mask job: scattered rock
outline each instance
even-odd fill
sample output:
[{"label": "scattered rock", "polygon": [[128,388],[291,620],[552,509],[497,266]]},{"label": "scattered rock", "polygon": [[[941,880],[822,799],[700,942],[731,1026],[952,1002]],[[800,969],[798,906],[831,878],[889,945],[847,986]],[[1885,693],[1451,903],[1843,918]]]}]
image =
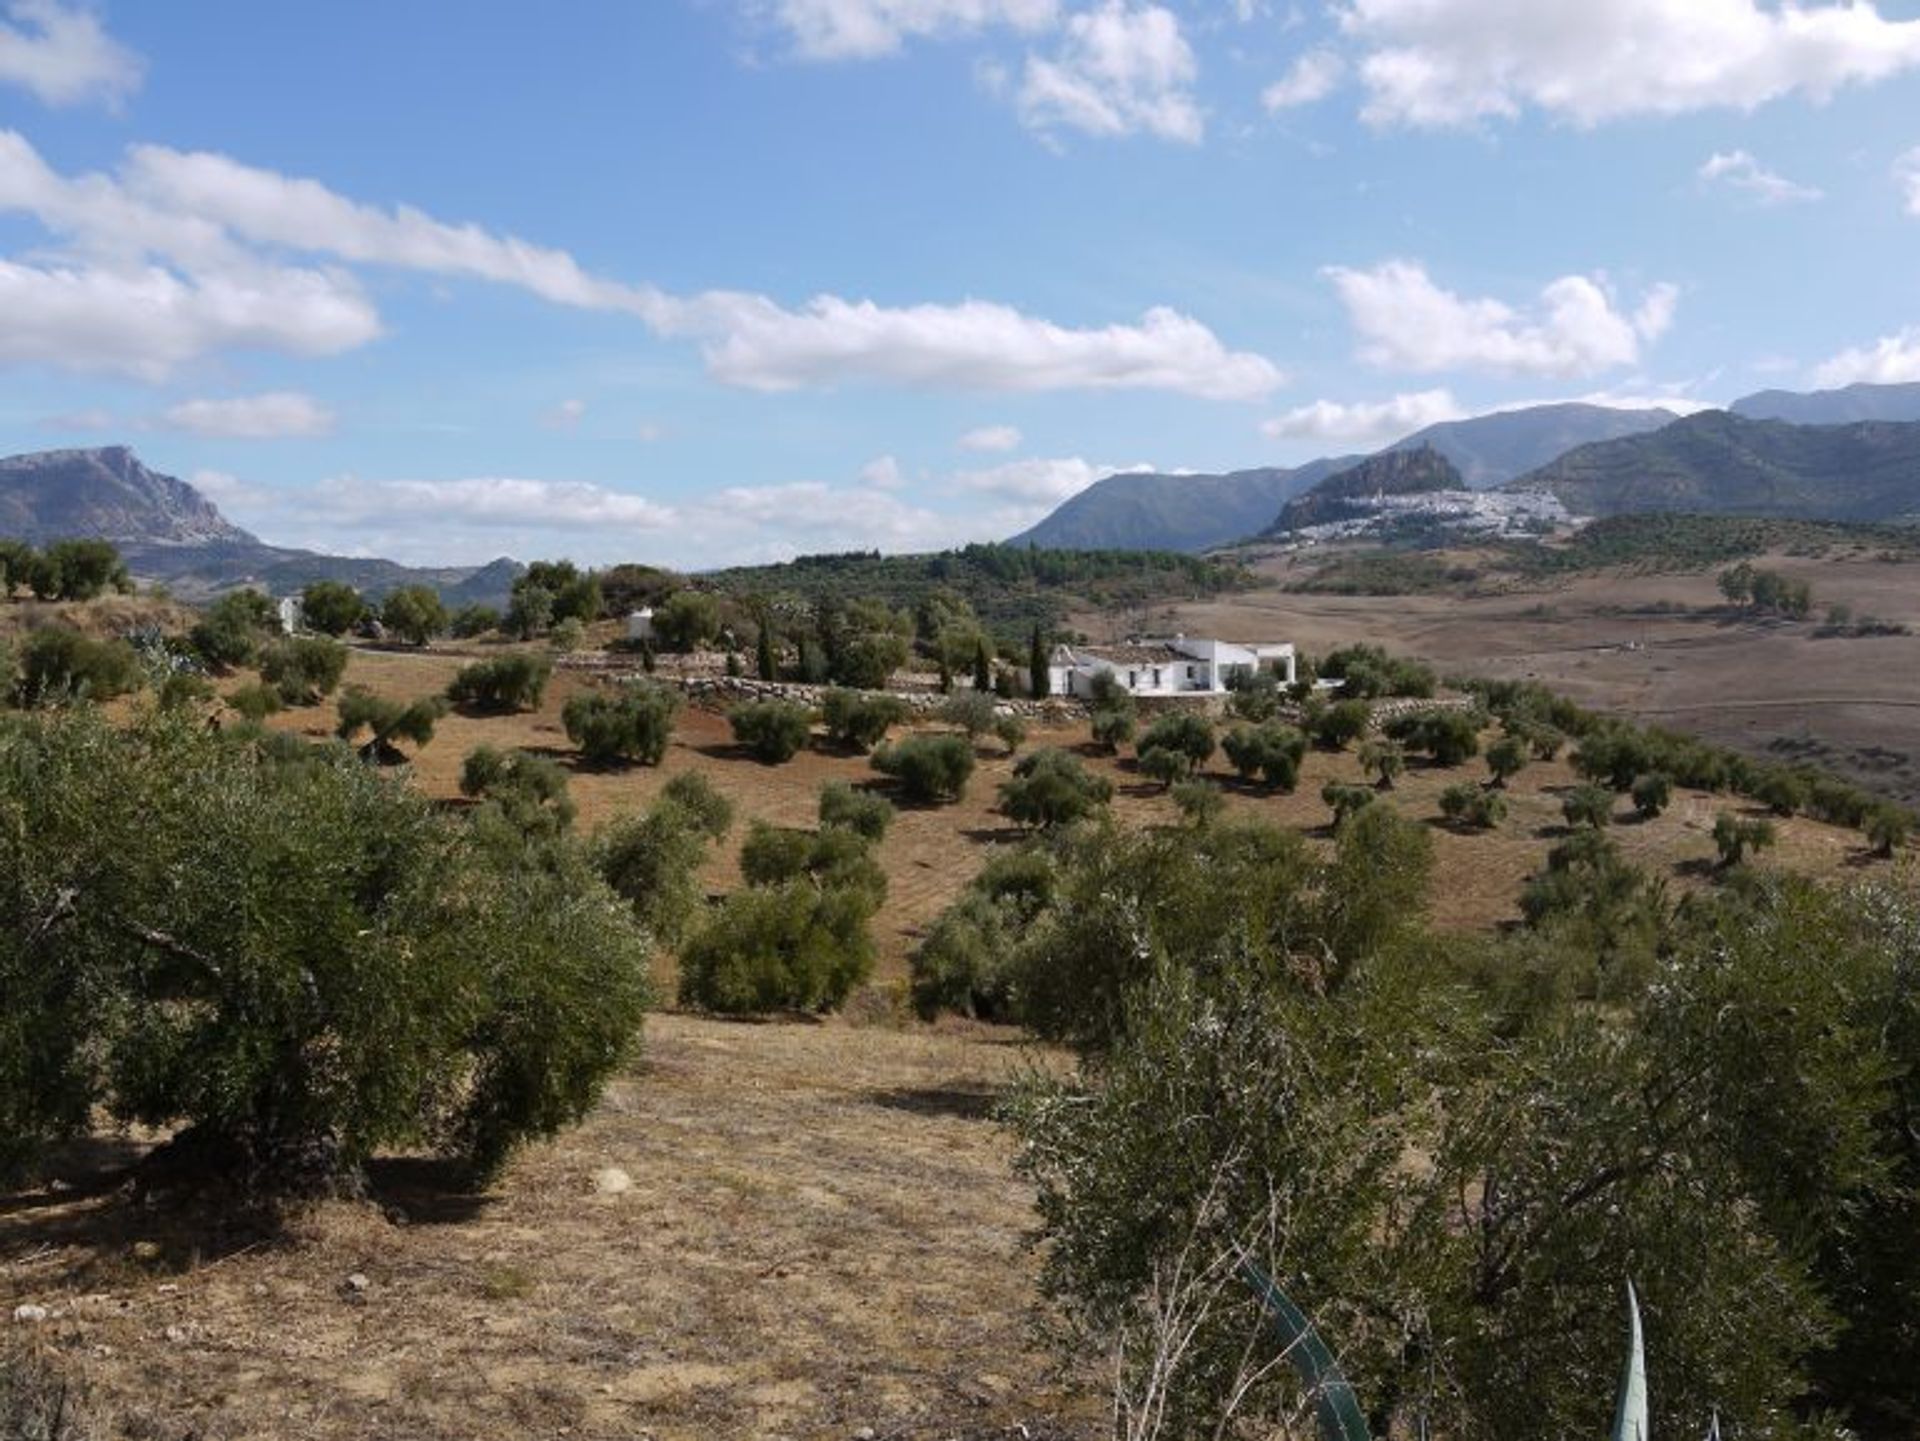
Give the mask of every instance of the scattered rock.
[{"label": "scattered rock", "polygon": [[189,1338],[186,1328],[179,1325],[170,1325],[165,1328],[163,1335],[166,1341],[172,1344],[185,1344]]},{"label": "scattered rock", "polygon": [[368,1277],[363,1273],[356,1272],[348,1275],[342,1285],[342,1290],[351,1298],[363,1296],[370,1288],[371,1283]]},{"label": "scattered rock", "polygon": [[47,1308],[36,1304],[28,1303],[17,1305],[12,1312],[12,1318],[15,1323],[26,1324],[36,1324],[46,1321],[50,1314]]},{"label": "scattered rock", "polygon": [[595,1192],[606,1195],[621,1195],[631,1190],[633,1185],[630,1175],[623,1169],[616,1167],[608,1167],[595,1172],[592,1179]]},{"label": "scattered rock", "polygon": [[871,1426],[862,1426],[853,1433],[854,1441],[874,1441],[877,1436],[876,1430]]}]

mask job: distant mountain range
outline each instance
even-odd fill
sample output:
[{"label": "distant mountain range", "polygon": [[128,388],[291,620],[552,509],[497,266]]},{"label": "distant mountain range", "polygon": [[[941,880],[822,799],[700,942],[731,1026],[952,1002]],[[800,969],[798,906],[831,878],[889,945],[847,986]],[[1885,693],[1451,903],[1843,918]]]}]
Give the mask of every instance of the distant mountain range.
[{"label": "distant mountain range", "polygon": [[1265,528],[1288,501],[1361,458],[1353,456],[1315,461],[1294,469],[1265,468],[1222,474],[1129,473],[1110,476],[1068,499],[1042,521],[1009,542],[1046,548],[1201,551],[1247,537]]},{"label": "distant mountain range", "polygon": [[[1351,455],[1313,461],[1292,469],[1269,468],[1218,474],[1141,473],[1110,476],[1067,500],[1044,520],[1011,540],[1013,544],[1082,548],[1204,550],[1268,531],[1285,504],[1367,457]],[[1430,447],[1459,471],[1460,483],[1477,489],[1493,489],[1581,444],[1653,431],[1675,420],[1675,413],[1660,408],[1622,409],[1577,403],[1556,403],[1432,425],[1392,445],[1389,451]]]},{"label": "distant mountain range", "polygon": [[1876,421],[1836,425],[1797,425],[1775,420],[1755,420],[1725,411],[1707,411],[1688,417],[1650,434],[1582,446],[1512,483],[1511,488],[1548,489],[1575,515],[1602,516],[1641,512],[1693,512],[1854,521],[1888,521],[1920,517],[1920,424]]},{"label": "distant mountain range", "polygon": [[1288,502],[1265,534],[1284,534],[1350,519],[1365,512],[1360,504],[1372,496],[1409,495],[1468,489],[1460,471],[1431,443],[1413,448],[1390,450],[1369,458],[1318,483],[1312,490]]},{"label": "distant mountain range", "polygon": [[1920,422],[1920,383],[1877,385],[1861,383],[1840,389],[1807,393],[1771,390],[1750,395],[1734,402],[1728,410],[1746,419],[1777,420],[1802,425],[1836,425],[1872,421],[1904,423]]},{"label": "distant mountain range", "polygon": [[245,584],[283,595],[322,579],[345,581],[376,598],[404,584],[426,584],[439,591],[449,605],[476,603],[504,605],[521,565],[505,557],[480,567],[415,568],[380,559],[341,557],[270,545],[224,518],[216,506],[190,484],[147,468],[128,447],[109,447],[34,453],[0,459],[0,536],[17,537],[37,546],[62,538],[95,537],[113,541],[138,579],[165,582],[182,598],[192,600]]}]

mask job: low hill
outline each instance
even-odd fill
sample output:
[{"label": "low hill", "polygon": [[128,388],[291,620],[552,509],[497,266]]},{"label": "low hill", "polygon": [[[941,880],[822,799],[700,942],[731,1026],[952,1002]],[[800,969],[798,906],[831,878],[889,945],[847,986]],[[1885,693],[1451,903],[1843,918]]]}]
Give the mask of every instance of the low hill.
[{"label": "low hill", "polygon": [[1584,446],[1511,483],[1511,488],[1547,489],[1576,515],[1607,516],[1638,512],[1687,512],[1851,521],[1891,521],[1920,516],[1920,424],[1869,422],[1848,425],[1808,426],[1748,419],[1723,411],[1709,411],[1688,417],[1650,434]]},{"label": "low hill", "polygon": [[1064,502],[1044,520],[1007,542],[1011,545],[1061,549],[1114,549],[1198,552],[1253,535],[1269,523],[1282,505],[1329,475],[1352,464],[1357,457],[1316,460],[1294,469],[1262,468],[1219,474],[1132,473],[1109,476]]},{"label": "low hill", "polygon": [[439,591],[449,605],[480,603],[504,606],[520,566],[504,556],[480,567],[415,568],[382,559],[334,556],[271,545],[228,520],[215,505],[189,483],[150,469],[126,446],[28,453],[0,460],[0,536],[19,538],[37,547],[62,538],[102,538],[117,545],[136,579],[164,582],[184,600],[202,600],[222,590],[248,584],[283,595],[320,580],[343,580],[375,598],[406,584],[425,584]]},{"label": "low hill", "polygon": [[1920,422],[1920,383],[1874,385],[1860,382],[1840,389],[1803,393],[1769,389],[1735,401],[1728,409],[1743,418],[1761,420],[1771,419],[1804,425],[1838,425],[1869,421]]},{"label": "low hill", "polygon": [[1492,489],[1552,461],[1581,445],[1652,432],[1679,418],[1674,412],[1658,408],[1626,409],[1572,402],[1532,406],[1428,426],[1390,447],[1402,451],[1431,445],[1458,470],[1466,488]]},{"label": "low hill", "polygon": [[1396,449],[1377,455],[1321,481],[1310,491],[1288,503],[1264,533],[1274,536],[1352,518],[1363,512],[1357,503],[1374,497],[1463,490],[1467,488],[1459,470],[1434,446],[1424,445],[1415,449]]}]

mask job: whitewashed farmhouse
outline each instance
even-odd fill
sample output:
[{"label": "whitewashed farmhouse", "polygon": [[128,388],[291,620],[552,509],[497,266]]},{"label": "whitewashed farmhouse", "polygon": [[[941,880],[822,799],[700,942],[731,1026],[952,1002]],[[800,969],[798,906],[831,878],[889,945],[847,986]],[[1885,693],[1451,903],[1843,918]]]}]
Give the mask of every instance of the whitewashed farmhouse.
[{"label": "whitewashed farmhouse", "polygon": [[1296,677],[1296,653],[1292,643],[1243,645],[1212,639],[1193,639],[1178,634],[1170,639],[1142,638],[1111,646],[1055,646],[1049,661],[1051,694],[1084,698],[1091,695],[1096,675],[1109,673],[1120,686],[1135,696],[1219,695],[1228,692],[1230,680],[1264,668],[1273,672],[1282,684],[1292,684]]}]

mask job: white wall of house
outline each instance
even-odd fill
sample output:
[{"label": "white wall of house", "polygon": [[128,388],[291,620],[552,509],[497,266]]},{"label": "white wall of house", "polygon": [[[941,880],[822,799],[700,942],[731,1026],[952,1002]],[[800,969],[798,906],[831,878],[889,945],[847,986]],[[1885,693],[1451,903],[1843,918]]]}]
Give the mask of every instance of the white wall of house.
[{"label": "white wall of house", "polygon": [[649,608],[643,607],[630,613],[626,620],[626,639],[630,642],[650,641],[653,636],[653,611]]},{"label": "white wall of house", "polygon": [[1192,640],[1181,636],[1163,644],[1169,656],[1145,659],[1126,656],[1124,647],[1114,655],[1102,655],[1099,648],[1056,647],[1050,659],[1050,681],[1053,695],[1085,698],[1091,695],[1096,675],[1108,672],[1131,695],[1151,697],[1226,693],[1230,677],[1265,667],[1274,670],[1285,684],[1297,677],[1295,650],[1291,644],[1244,646],[1213,640]]}]

